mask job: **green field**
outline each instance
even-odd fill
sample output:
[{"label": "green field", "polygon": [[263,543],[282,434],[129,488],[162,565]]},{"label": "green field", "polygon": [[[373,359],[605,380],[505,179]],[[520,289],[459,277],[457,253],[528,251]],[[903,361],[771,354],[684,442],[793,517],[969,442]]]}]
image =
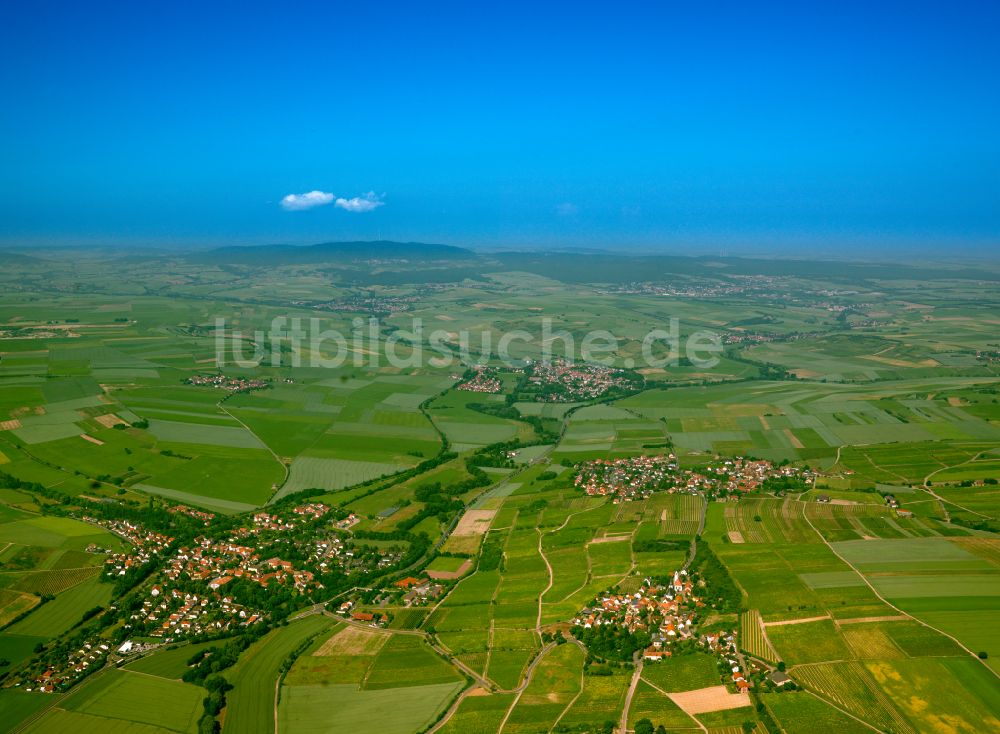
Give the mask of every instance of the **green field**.
[{"label": "green field", "polygon": [[112,588],[96,579],[92,579],[79,584],[57,595],[55,599],[39,607],[26,618],[7,628],[4,633],[41,637],[56,637],[80,622],[83,613],[92,608],[106,605],[111,598]]},{"label": "green field", "polygon": [[71,694],[64,697],[42,717],[28,727],[27,731],[44,733],[73,730],[80,726],[86,732],[108,731],[169,731],[193,734],[197,731],[197,722],[202,712],[201,705],[202,693],[196,686],[128,672],[112,670],[102,673]]},{"label": "green field", "polygon": [[464,685],[454,669],[439,657],[416,636],[389,634],[345,626],[331,637],[324,633],[296,662],[284,680],[278,712],[279,730],[333,732],[353,728],[370,719],[372,710],[393,710],[384,716],[384,724],[393,732],[416,732],[433,720]]},{"label": "green field", "polygon": [[762,696],[764,703],[772,715],[786,731],[816,732],[823,734],[858,734],[872,731],[868,725],[844,713],[809,693],[796,691],[777,694],[766,694]]},{"label": "green field", "polygon": [[188,669],[187,661],[197,652],[212,647],[215,643],[208,642],[188,645],[181,645],[173,649],[165,649],[139,659],[127,666],[128,670],[169,679],[180,679]]},{"label": "green field", "polygon": [[233,732],[249,732],[274,731],[274,693],[280,667],[286,656],[311,637],[327,630],[335,624],[333,620],[319,615],[312,615],[292,624],[287,629],[270,633],[248,649],[227,677],[235,688],[227,696],[227,730]]},{"label": "green field", "polygon": [[440,731],[446,734],[461,734],[465,732],[489,732],[498,730],[514,698],[514,694],[496,694],[487,696],[473,696],[464,698],[456,713]]},{"label": "green field", "polygon": [[284,687],[278,710],[278,730],[324,733],[350,731],[371,726],[373,712],[377,712],[378,729],[389,734],[409,734],[418,731],[431,722],[461,688],[459,683],[438,683],[440,684],[370,690],[359,690],[354,684],[328,685],[297,685]]}]

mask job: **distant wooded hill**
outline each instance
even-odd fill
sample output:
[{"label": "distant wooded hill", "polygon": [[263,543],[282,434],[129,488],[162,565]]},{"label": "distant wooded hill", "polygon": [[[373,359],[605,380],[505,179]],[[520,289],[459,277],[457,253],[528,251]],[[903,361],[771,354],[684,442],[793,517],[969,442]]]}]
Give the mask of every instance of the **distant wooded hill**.
[{"label": "distant wooded hill", "polygon": [[275,266],[303,264],[338,263],[353,266],[344,279],[360,285],[455,282],[467,279],[479,279],[490,272],[527,272],[569,283],[619,283],[665,281],[677,275],[724,280],[737,276],[753,275],[816,278],[831,281],[860,282],[876,280],[961,280],[1000,281],[1000,272],[988,268],[946,267],[934,268],[895,263],[875,263],[835,260],[810,260],[668,255],[637,255],[607,252],[506,252],[480,253],[458,246],[412,242],[375,241],[325,242],[310,246],[277,245],[225,247],[188,255],[189,260],[220,265]]},{"label": "distant wooded hill", "polygon": [[220,264],[275,265],[387,259],[395,260],[404,259],[414,261],[459,260],[475,258],[475,254],[469,250],[456,246],[410,242],[403,243],[390,241],[352,241],[348,242],[330,242],[304,246],[287,245],[233,246],[219,248],[200,253],[189,255],[189,259]]}]

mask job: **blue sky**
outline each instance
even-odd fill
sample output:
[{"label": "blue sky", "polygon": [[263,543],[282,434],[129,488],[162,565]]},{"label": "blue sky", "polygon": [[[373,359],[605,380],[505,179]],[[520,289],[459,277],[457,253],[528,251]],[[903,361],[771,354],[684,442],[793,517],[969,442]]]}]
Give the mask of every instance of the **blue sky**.
[{"label": "blue sky", "polygon": [[[137,3],[10,3],[0,29],[0,244],[90,243],[198,245],[384,238],[507,247],[620,246],[672,251],[783,251],[910,248],[995,249],[1000,237],[1000,53],[997,3],[598,3],[314,4]],[[282,198],[314,191],[314,207],[282,207]]]}]

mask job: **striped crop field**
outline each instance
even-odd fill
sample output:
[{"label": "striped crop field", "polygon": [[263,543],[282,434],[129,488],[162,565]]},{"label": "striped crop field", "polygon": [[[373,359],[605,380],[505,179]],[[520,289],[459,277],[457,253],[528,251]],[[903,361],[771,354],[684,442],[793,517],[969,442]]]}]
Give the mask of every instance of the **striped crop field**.
[{"label": "striped crop field", "polygon": [[869,672],[858,662],[816,664],[795,667],[792,676],[798,683],[835,703],[846,710],[867,721],[879,729],[894,734],[914,734],[915,730],[897,709],[887,695],[876,683]]},{"label": "striped crop field", "polygon": [[760,612],[755,609],[743,613],[740,617],[740,647],[749,654],[759,659],[774,663],[780,659],[765,637]]},{"label": "striped crop field", "polygon": [[685,494],[669,495],[670,501],[664,501],[661,518],[663,533],[669,535],[691,535],[696,532],[699,524],[703,502],[701,497]]}]

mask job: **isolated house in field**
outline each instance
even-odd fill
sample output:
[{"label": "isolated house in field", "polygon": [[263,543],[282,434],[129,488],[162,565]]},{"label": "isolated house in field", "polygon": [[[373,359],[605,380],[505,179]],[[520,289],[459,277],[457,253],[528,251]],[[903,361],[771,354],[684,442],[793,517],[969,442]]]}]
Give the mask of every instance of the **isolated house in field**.
[{"label": "isolated house in field", "polygon": [[791,682],[790,677],[785,672],[779,671],[774,671],[769,677],[772,683],[773,683],[777,686],[784,686]]},{"label": "isolated house in field", "polygon": [[893,495],[886,495],[884,499],[887,506],[891,508],[898,508],[898,502]]},{"label": "isolated house in field", "polygon": [[821,494],[816,497],[816,501],[820,503],[829,503],[831,498],[825,494]]},{"label": "isolated house in field", "polygon": [[896,512],[897,516],[901,518],[913,518],[913,512],[909,510],[903,509],[897,509]]}]

